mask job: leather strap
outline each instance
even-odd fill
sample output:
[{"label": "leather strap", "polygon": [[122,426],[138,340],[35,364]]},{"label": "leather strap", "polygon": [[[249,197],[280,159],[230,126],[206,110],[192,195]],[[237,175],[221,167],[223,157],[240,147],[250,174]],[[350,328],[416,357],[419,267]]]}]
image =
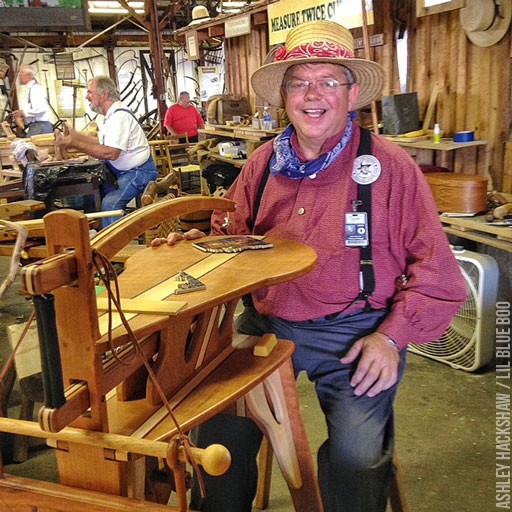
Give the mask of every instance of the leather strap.
[{"label": "leather strap", "polygon": [[[375,289],[375,278],[373,264],[371,237],[372,233],[372,191],[371,184],[358,184],[358,198],[362,211],[367,212],[368,232],[368,245],[360,248],[361,291],[359,297],[360,300],[366,300],[372,294]],[[366,155],[371,155],[372,147],[371,133],[368,129],[361,128],[361,137],[357,155],[359,156]]]}]

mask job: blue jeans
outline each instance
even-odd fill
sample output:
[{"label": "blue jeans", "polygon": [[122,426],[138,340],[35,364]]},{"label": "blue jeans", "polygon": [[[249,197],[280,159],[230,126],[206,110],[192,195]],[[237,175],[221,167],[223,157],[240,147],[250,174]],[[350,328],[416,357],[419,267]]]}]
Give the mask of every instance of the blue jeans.
[{"label": "blue jeans", "polygon": [[26,136],[29,137],[40,134],[53,133],[53,126],[51,122],[47,121],[38,121],[31,123],[27,126],[26,131]]},{"label": "blue jeans", "polygon": [[[147,162],[140,166],[130,170],[121,171],[115,168],[110,162],[106,162],[111,171],[116,175],[118,188],[117,189],[107,183],[103,183],[103,197],[101,207],[103,211],[117,210],[121,209],[124,210],[129,202],[143,192],[147,184],[151,181],[156,180],[158,173],[157,168],[151,155]],[[106,217],[102,219],[102,227],[106,227],[115,221],[117,217]]]},{"label": "blue jeans", "polygon": [[[393,405],[398,384],[372,398],[366,396],[356,397],[349,383],[356,365],[342,365],[340,360],[356,340],[375,331],[388,312],[372,310],[367,312],[361,311],[347,315],[339,314],[333,318],[299,322],[290,322],[277,318],[265,318],[268,332],[274,332],[278,338],[293,340],[296,346],[293,362],[295,372],[306,371],[310,380],[314,382],[321,407],[327,421],[328,437],[318,452],[318,476],[325,512],[384,512],[393,470],[392,459],[394,439]],[[222,477],[216,478],[212,488],[213,496],[218,496],[217,501],[202,508],[196,491],[190,508],[211,512],[250,512],[254,495],[249,496],[248,490],[253,489],[255,476],[252,472],[230,481]],[[230,449],[234,460],[255,452],[253,445],[260,441],[249,427],[242,429],[240,423],[230,425],[230,416],[223,416],[222,437],[230,440]],[[218,419],[214,425],[203,424],[195,433],[198,446],[202,446],[202,434],[211,443],[215,437],[211,432],[219,425]],[[399,382],[405,369],[406,350],[400,354]],[[244,502],[240,505],[240,496],[247,496]],[[210,478],[206,483],[209,492]],[[253,331],[247,334],[260,334]]]}]

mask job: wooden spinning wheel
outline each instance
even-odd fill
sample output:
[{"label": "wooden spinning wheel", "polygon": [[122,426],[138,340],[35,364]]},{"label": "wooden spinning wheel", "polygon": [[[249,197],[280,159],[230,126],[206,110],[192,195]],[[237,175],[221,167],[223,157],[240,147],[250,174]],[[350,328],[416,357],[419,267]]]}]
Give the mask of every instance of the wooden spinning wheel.
[{"label": "wooden spinning wheel", "polygon": [[[293,343],[280,339],[265,357],[255,355],[252,348],[234,349],[234,340],[250,346],[267,340],[233,333],[233,317],[239,297],[258,288],[288,281],[309,271],[317,260],[313,249],[293,241],[272,239],[273,249],[229,254],[208,254],[195,249],[190,242],[145,249],[128,260],[118,282],[127,325],[117,313],[107,315],[104,297],[95,297],[93,261],[97,252],[109,259],[140,234],[168,218],[201,210],[234,210],[235,204],[223,198],[189,197],[160,202],[138,210],[103,230],[90,243],[86,216],[74,211],[60,211],[46,215],[45,222],[49,258],[24,268],[22,276],[24,290],[38,300],[54,293],[57,336],[42,335],[43,363],[50,395],[39,415],[39,424],[0,419],[0,430],[50,438],[56,449],[61,486],[7,479],[0,483],[0,504],[13,505],[13,490],[24,495],[28,504],[57,512],[72,501],[90,503],[107,493],[112,499],[102,499],[112,507],[97,510],[141,510],[161,510],[160,506],[143,501],[145,456],[155,456],[166,461],[175,476],[179,511],[186,511],[185,464],[194,459],[216,475],[226,470],[230,458],[221,447],[188,450],[180,435],[239,401],[270,440],[287,483],[297,512],[322,511],[314,467],[301,418],[291,360]],[[182,271],[202,282],[206,289],[185,294],[175,294]]]}]

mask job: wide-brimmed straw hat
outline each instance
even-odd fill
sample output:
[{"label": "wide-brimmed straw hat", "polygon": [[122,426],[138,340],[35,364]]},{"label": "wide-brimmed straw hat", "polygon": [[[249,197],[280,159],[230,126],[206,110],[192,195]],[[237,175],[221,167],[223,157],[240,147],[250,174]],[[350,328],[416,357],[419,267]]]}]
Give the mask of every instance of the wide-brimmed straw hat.
[{"label": "wide-brimmed straw hat", "polygon": [[462,26],[465,31],[468,38],[475,44],[482,47],[488,47],[493,45],[500,41],[506,33],[511,22],[512,10],[512,0],[466,0],[465,7],[460,10],[460,18]]},{"label": "wide-brimmed straw hat", "polygon": [[211,19],[209,15],[208,9],[204,6],[202,5],[198,5],[193,8],[192,13],[192,20],[189,24],[189,26],[191,26],[208,21]]},{"label": "wide-brimmed straw hat", "polygon": [[351,71],[360,87],[359,95],[354,108],[357,109],[367,105],[380,96],[385,82],[385,72],[381,65],[370,60],[354,58],[354,40],[350,31],[338,23],[325,20],[301,24],[290,31],[287,36],[284,47],[278,49],[272,63],[263,66],[254,72],[251,82],[256,94],[271,105],[282,108],[283,104],[280,89],[285,73],[291,66],[309,63],[329,63],[343,65]]}]

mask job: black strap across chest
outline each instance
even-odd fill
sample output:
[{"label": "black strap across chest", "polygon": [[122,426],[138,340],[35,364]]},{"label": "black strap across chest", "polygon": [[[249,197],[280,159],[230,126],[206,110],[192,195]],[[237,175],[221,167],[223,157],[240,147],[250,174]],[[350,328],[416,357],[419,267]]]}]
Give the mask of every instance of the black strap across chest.
[{"label": "black strap across chest", "polygon": [[[372,188],[371,184],[358,184],[358,200],[360,204],[361,211],[367,212],[368,232],[368,245],[360,248],[360,261],[361,283],[361,290],[359,299],[366,300],[372,294],[375,289],[375,278],[373,265],[372,248]],[[371,133],[368,129],[361,128],[360,144],[358,149],[357,156],[367,155],[371,155],[372,149],[372,144]]]},{"label": "black strap across chest", "polygon": [[[372,233],[372,189],[371,184],[358,184],[358,201],[360,209],[367,213],[368,231],[368,245],[360,248],[361,291],[359,297],[355,300],[367,300],[375,289],[375,279],[373,263],[371,237]],[[254,204],[251,229],[253,230],[264,190],[270,174],[270,159],[261,178],[257,191]],[[372,149],[372,143],[371,132],[364,128],[360,128],[360,142],[356,156],[371,155]]]}]

